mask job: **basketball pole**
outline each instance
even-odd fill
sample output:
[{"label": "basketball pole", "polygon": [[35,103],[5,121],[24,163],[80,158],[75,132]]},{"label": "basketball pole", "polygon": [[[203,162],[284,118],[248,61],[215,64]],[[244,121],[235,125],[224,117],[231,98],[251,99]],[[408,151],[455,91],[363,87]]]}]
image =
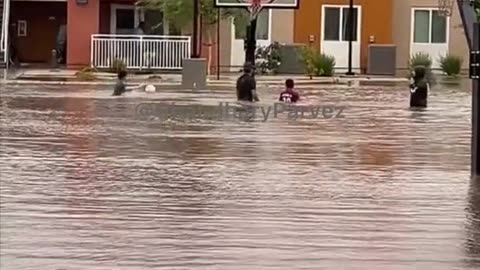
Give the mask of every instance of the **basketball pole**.
[{"label": "basketball pole", "polygon": [[256,40],[256,33],[257,17],[254,18],[254,19],[250,21],[250,25],[248,26],[247,27],[247,44],[246,49],[245,62],[250,62],[254,67],[255,65],[255,60]]},{"label": "basketball pole", "polygon": [[470,64],[470,76],[472,80],[472,119],[471,152],[471,172],[473,177],[477,177],[480,176],[480,160],[479,156],[480,152],[480,118],[479,114],[480,104],[480,93],[479,72],[479,68],[478,64],[480,52],[480,26],[478,22],[474,23],[473,32],[472,48],[470,52],[471,57]]},{"label": "basketball pole", "polygon": [[472,79],[472,114],[471,119],[472,123],[471,136],[471,176],[478,181],[480,174],[480,115],[480,23],[477,19],[473,5],[473,1],[465,0],[456,0],[459,10],[466,38],[470,52],[469,75],[470,79]]}]

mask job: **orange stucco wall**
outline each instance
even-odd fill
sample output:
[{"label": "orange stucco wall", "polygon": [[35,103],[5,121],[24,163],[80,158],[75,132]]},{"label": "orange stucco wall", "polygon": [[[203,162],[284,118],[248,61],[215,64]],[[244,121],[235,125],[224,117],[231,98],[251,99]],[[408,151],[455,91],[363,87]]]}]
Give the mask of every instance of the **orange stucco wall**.
[{"label": "orange stucco wall", "polygon": [[90,49],[91,35],[99,32],[99,11],[100,9],[99,0],[89,0],[87,5],[77,5],[76,0],[68,0],[67,7],[68,16],[67,29],[68,33],[67,38],[67,66],[70,67],[89,66],[90,62]]},{"label": "orange stucco wall", "polygon": [[[361,5],[361,56],[361,65],[362,69],[366,68],[367,63],[369,39],[370,36],[375,36],[375,44],[392,44],[392,27],[393,23],[392,16],[393,9],[392,4],[392,0],[355,0],[354,5]],[[314,35],[315,39],[314,44],[319,50],[321,47],[321,31],[322,5],[326,4],[335,5],[349,5],[349,0],[301,0],[299,9],[295,11],[294,26],[294,42],[308,44],[310,35]]]}]

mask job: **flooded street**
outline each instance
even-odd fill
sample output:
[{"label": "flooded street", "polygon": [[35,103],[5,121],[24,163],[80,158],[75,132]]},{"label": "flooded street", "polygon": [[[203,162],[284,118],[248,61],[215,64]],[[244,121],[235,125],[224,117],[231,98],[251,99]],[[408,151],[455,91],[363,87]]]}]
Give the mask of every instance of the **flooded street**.
[{"label": "flooded street", "polygon": [[[222,269],[363,269],[373,270],[420,269],[480,269],[480,187],[470,180],[471,95],[469,89],[459,90],[437,87],[432,90],[427,111],[408,110],[408,90],[401,87],[371,87],[349,88],[342,86],[300,90],[310,104],[325,106],[344,106],[343,118],[288,119],[286,114],[250,122],[212,117],[178,117],[167,120],[157,115],[146,117],[139,115],[138,104],[166,102],[176,102],[184,111],[195,106],[197,112],[218,107],[219,102],[234,102],[235,94],[231,88],[220,91],[164,91],[153,93],[131,93],[124,97],[112,97],[110,89],[97,90],[90,87],[1,85],[0,188],[0,269],[89,269],[93,270],[108,269]],[[259,90],[263,106],[272,106],[280,91],[272,88]]]}]

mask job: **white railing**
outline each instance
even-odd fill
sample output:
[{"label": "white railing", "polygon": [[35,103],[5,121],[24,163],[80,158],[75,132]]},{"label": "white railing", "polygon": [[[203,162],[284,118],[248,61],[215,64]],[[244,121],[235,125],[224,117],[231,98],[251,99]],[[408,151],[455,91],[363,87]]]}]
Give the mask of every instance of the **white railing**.
[{"label": "white railing", "polygon": [[91,40],[91,66],[98,68],[109,68],[115,60],[122,60],[129,69],[160,69],[173,70],[182,68],[182,60],[186,58],[190,58],[191,50],[191,42],[189,36],[166,36],[144,35],[126,35],[104,34],[93,34]]}]

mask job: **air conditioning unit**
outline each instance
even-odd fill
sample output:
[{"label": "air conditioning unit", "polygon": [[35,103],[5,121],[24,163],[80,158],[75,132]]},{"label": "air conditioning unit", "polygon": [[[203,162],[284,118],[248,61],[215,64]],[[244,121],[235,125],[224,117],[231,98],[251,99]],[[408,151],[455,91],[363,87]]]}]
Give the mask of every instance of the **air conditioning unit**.
[{"label": "air conditioning unit", "polygon": [[389,44],[371,44],[368,48],[368,57],[367,74],[374,75],[382,75],[395,76],[396,70],[396,46]]}]

